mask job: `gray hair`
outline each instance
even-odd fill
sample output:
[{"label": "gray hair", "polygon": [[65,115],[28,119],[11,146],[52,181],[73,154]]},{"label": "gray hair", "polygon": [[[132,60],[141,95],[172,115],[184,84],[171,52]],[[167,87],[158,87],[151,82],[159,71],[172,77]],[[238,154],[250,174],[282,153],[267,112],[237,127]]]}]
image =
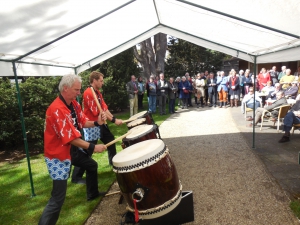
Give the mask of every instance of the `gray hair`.
[{"label": "gray hair", "polygon": [[77,81],[81,83],[82,83],[82,80],[80,76],[72,74],[67,74],[69,75],[64,75],[61,80],[59,84],[58,88],[61,94],[62,90],[63,92],[63,87],[65,86],[69,87],[69,88],[73,86],[74,82]]}]

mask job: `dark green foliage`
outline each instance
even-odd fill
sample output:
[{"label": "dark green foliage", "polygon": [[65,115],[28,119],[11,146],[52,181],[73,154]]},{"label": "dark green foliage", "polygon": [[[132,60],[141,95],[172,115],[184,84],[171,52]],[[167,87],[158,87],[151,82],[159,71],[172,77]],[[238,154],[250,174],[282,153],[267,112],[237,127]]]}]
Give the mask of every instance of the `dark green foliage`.
[{"label": "dark green foliage", "polygon": [[[39,149],[43,149],[43,138],[45,114],[48,107],[51,103],[59,94],[58,87],[61,77],[44,77],[40,78],[30,77],[25,82],[19,83],[20,92],[23,110],[23,114],[27,135],[27,139],[30,150]],[[96,66],[105,76],[103,89],[103,93],[105,101],[108,105],[111,111],[121,111],[127,108],[128,104],[128,96],[126,90],[126,83],[130,80],[130,76],[134,73],[137,77],[139,72],[137,64],[134,60],[133,51],[131,48]],[[22,131],[21,120],[17,96],[16,85],[11,83],[9,79],[4,78],[0,80],[0,109],[0,142],[1,150],[6,150],[18,148],[24,146],[24,140]],[[88,79],[91,71],[85,71],[80,74],[83,80],[82,87],[82,92],[88,87],[89,83]],[[81,96],[78,100],[81,102]]]},{"label": "dark green foliage", "polygon": [[165,73],[168,76],[183,76],[188,71],[190,75],[194,75],[198,72],[207,70],[210,72],[216,72],[220,69],[222,65],[222,61],[226,55],[226,54],[207,49],[184,40],[173,38],[175,37],[169,37],[168,49],[170,54],[168,60],[167,58]]}]

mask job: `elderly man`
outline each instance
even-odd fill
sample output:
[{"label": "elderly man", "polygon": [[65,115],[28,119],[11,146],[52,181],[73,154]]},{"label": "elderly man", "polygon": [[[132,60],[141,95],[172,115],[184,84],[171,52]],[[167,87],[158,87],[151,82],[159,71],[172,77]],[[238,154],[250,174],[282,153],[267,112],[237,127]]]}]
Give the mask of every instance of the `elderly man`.
[{"label": "elderly man", "polygon": [[211,72],[209,75],[209,76],[207,80],[208,92],[209,96],[209,100],[210,104],[209,107],[213,107],[212,106],[216,107],[217,101],[217,80],[218,79],[214,78],[214,73]]},{"label": "elderly man", "polygon": [[130,110],[130,117],[137,113],[138,111],[138,84],[134,75],[131,76],[131,81],[128,82],[126,86],[127,88],[127,92],[129,96]]},{"label": "elderly man", "polygon": [[[265,105],[264,108],[262,108],[260,107],[255,110],[255,120],[254,122],[256,126],[261,119],[261,117],[264,111],[266,110],[271,112],[271,121],[275,121],[279,111],[278,109],[273,109],[275,108],[284,105],[288,104],[286,98],[284,97],[284,93],[283,91],[279,91],[276,95],[276,99],[278,99],[270,105]],[[254,119],[250,117],[246,120],[248,121],[252,121]],[[251,123],[246,126],[251,127],[254,125]]]},{"label": "elderly man", "polygon": [[288,98],[295,99],[298,93],[298,83],[297,81],[293,81],[292,84],[292,86],[291,86],[284,92],[287,99]]},{"label": "elderly man", "polygon": [[273,66],[271,70],[269,71],[271,78],[273,86],[274,85],[277,83],[278,83],[278,74],[279,74],[277,70],[276,72],[276,66]]},{"label": "elderly man", "polygon": [[157,96],[159,100],[159,105],[160,115],[165,115],[166,113],[166,108],[165,110],[166,104],[166,102],[168,94],[168,84],[166,80],[164,78],[164,74],[162,73],[161,72],[159,76],[160,78],[157,83]]},{"label": "elderly man", "polygon": [[177,85],[174,81],[174,78],[172,77],[170,77],[168,85],[169,91],[168,90],[169,96],[169,113],[171,114],[175,113],[175,106],[176,94],[178,90],[178,86]]},{"label": "elderly man", "polygon": [[286,69],[286,75],[281,78],[280,81],[281,86],[282,84],[282,88],[284,91],[287,90],[291,85],[291,84],[295,79],[294,75],[291,75],[291,71],[290,69]]},{"label": "elderly man", "polygon": [[282,70],[279,74],[278,76],[278,80],[279,82],[281,78],[286,75],[286,66],[282,66],[281,69]]},{"label": "elderly man", "polygon": [[98,166],[97,162],[90,157],[87,151],[98,152],[102,152],[106,149],[105,145],[89,143],[81,139],[81,134],[79,130],[84,127],[84,128],[99,126],[105,122],[106,118],[105,113],[99,114],[96,121],[90,121],[82,111],[79,103],[76,102],[76,97],[80,95],[81,85],[81,77],[74,75],[64,75],[61,80],[59,86],[60,95],[52,102],[46,112],[46,118],[44,136],[44,152],[46,164],[51,178],[53,181],[53,186],[50,199],[47,204],[39,221],[39,225],[50,224],[56,224],[64,201],[66,196],[67,184],[67,180],[70,174],[71,164],[84,168],[87,172],[86,181],[87,200],[90,201],[106,193],[100,193],[98,189],[98,179],[97,170]]},{"label": "elderly man", "polygon": [[277,142],[282,143],[290,141],[289,136],[290,138],[290,131],[292,128],[293,124],[300,124],[300,100],[297,100],[295,104],[294,104],[292,108],[287,114],[284,118],[283,123],[284,121],[284,129],[285,133],[282,138]]},{"label": "elderly man", "polygon": [[245,95],[242,101],[241,107],[243,115],[245,113],[244,110],[245,109],[244,104],[246,104],[246,107],[249,108],[256,110],[260,105],[260,103],[262,100],[258,95],[257,93],[255,96],[255,100],[254,97],[254,88],[252,87],[249,88],[249,93]]},{"label": "elderly man", "polygon": [[281,85],[278,83],[277,83],[274,85],[275,89],[276,90],[269,92],[269,93],[267,97],[267,99],[276,100],[276,96],[277,92],[281,91],[282,89],[281,90]]}]

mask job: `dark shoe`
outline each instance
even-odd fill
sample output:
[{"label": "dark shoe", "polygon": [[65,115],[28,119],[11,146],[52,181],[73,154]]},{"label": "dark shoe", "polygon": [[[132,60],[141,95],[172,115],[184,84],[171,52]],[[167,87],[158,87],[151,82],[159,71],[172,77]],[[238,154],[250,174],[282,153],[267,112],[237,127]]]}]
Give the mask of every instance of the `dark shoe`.
[{"label": "dark shoe", "polygon": [[82,179],[75,179],[77,180],[72,179],[71,183],[72,181],[72,183],[85,185],[86,184],[86,180]]},{"label": "dark shoe", "polygon": [[209,107],[212,107],[212,105],[209,105]]},{"label": "dark shoe", "polygon": [[214,105],[214,108],[216,108],[216,105]]},{"label": "dark shoe", "polygon": [[283,136],[278,142],[280,143],[289,142],[290,140],[288,136]]},{"label": "dark shoe", "polygon": [[252,117],[248,117],[247,119],[246,117],[246,121],[253,121],[253,118]]},{"label": "dark shoe", "polygon": [[106,192],[99,192],[98,194],[94,196],[87,199],[87,201],[91,201],[99,197],[107,195],[106,194]]}]

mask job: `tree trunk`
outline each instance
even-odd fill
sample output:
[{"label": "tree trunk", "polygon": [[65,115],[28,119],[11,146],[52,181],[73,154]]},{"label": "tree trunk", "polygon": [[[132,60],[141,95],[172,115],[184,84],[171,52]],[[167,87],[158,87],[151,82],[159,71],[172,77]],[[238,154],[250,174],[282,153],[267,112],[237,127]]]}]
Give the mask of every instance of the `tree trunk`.
[{"label": "tree trunk", "polygon": [[138,51],[136,45],[134,48],[134,54],[136,58],[139,62],[143,68],[144,72],[144,75],[148,80],[151,74],[158,76],[160,72],[164,72],[165,62],[165,57],[167,46],[167,35],[165,34],[159,33],[154,36],[154,46],[152,45],[151,38],[149,38],[144,41],[140,43],[140,51]]}]

